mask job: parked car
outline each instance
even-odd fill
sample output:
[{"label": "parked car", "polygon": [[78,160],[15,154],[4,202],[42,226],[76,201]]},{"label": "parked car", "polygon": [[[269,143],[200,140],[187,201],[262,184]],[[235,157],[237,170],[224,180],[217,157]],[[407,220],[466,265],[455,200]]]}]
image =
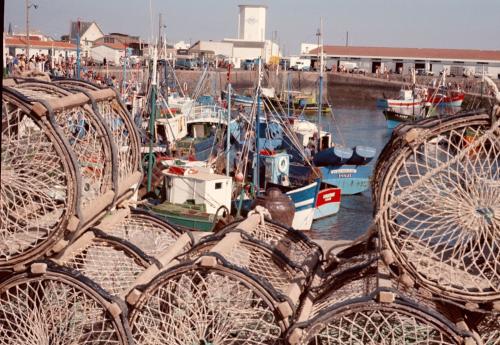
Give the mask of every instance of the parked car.
[{"label": "parked car", "polygon": [[423,76],[434,76],[434,72],[433,71],[429,71],[425,69],[421,68],[423,69],[416,69],[416,75]]},{"label": "parked car", "polygon": [[241,68],[245,70],[253,70],[256,65],[256,61],[252,59],[246,59],[248,60],[244,60],[241,64]]},{"label": "parked car", "polygon": [[308,65],[306,62],[302,61],[296,61],[294,65],[290,67],[291,70],[298,71],[310,71],[310,62]]},{"label": "parked car", "polygon": [[367,70],[356,66],[357,67],[352,68],[350,71],[350,73],[355,74],[361,74],[365,75],[367,72]]},{"label": "parked car", "polygon": [[189,59],[184,59],[180,58],[182,59],[176,59],[175,64],[175,69],[188,70],[195,70],[198,66],[197,62],[195,60]]}]

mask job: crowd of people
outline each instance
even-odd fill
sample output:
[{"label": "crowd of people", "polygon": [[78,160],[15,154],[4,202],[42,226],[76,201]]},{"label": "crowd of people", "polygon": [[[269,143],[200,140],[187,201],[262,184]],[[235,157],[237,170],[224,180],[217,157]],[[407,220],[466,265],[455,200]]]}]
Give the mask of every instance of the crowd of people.
[{"label": "crowd of people", "polygon": [[[29,58],[24,54],[18,54],[14,56],[7,54],[5,55],[6,66],[5,75],[11,77],[19,77],[25,75],[29,72],[47,73],[52,77],[71,78],[75,78],[77,71],[77,62],[75,56],[65,57],[61,55],[53,57],[49,55],[36,53]],[[115,76],[106,76],[101,67],[92,61],[86,61],[82,59],[80,65],[80,79],[94,82],[98,84],[106,85],[114,87],[118,84]]]}]

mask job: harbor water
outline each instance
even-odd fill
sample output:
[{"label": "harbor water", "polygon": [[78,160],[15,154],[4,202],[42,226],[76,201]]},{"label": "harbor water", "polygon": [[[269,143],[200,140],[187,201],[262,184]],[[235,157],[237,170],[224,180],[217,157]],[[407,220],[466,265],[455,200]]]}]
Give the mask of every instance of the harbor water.
[{"label": "harbor water", "polygon": [[[333,106],[333,115],[322,116],[322,128],[332,131],[334,142],[351,147],[358,145],[363,145],[375,147],[377,151],[377,158],[390,136],[392,131],[387,128],[385,119],[381,110],[369,104],[361,104],[350,106]],[[313,238],[329,240],[352,240],[366,232],[373,220],[373,210],[371,198],[371,189],[360,194],[342,196],[340,210],[336,215],[314,221],[311,232],[307,233]],[[373,169],[376,163],[376,157],[368,165]],[[310,116],[309,120],[315,121],[316,117]]]}]

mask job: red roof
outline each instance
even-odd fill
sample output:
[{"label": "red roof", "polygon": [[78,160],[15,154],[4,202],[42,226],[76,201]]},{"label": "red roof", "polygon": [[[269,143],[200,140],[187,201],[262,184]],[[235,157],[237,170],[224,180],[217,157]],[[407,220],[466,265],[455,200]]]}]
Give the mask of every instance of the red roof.
[{"label": "red roof", "polygon": [[[63,41],[46,41],[34,40],[30,39],[29,42],[31,48],[50,48],[55,47],[53,48],[71,49],[76,50],[76,45],[72,43]],[[25,47],[27,43],[25,38],[13,37],[6,37],[5,44],[8,48],[10,46],[19,47]]]},{"label": "red roof", "polygon": [[[446,49],[424,48],[403,48],[381,47],[343,46],[324,46],[324,53],[333,56],[377,57],[396,58],[405,58],[428,59],[438,60],[442,59],[451,60],[479,60],[500,61],[500,51],[496,50],[481,50],[459,49]],[[311,50],[309,54],[318,54],[318,48]]]},{"label": "red roof", "polygon": [[126,48],[126,47],[124,44],[120,43],[107,43],[99,42],[95,44],[94,47],[103,46],[109,47],[109,48],[117,50],[122,50]]}]

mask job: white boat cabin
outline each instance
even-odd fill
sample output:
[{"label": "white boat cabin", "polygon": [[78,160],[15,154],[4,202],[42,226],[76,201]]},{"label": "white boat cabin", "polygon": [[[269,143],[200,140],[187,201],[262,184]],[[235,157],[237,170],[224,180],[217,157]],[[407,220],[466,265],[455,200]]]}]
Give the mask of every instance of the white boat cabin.
[{"label": "white boat cabin", "polygon": [[192,167],[183,167],[175,166],[164,170],[163,173],[165,179],[166,195],[166,201],[171,203],[182,204],[192,199],[197,204],[205,204],[207,213],[211,214],[215,214],[220,207],[225,206],[230,212],[231,208],[232,184],[232,177],[211,173],[202,168]]},{"label": "white boat cabin", "polygon": [[[318,128],[316,124],[306,120],[295,121],[292,125],[292,129],[295,133],[298,138],[300,143],[302,143],[303,147],[308,147],[309,143],[313,143],[316,147],[317,143]],[[325,131],[321,131],[321,147],[318,149],[320,150],[326,149],[332,146],[332,140],[331,133]]]}]

